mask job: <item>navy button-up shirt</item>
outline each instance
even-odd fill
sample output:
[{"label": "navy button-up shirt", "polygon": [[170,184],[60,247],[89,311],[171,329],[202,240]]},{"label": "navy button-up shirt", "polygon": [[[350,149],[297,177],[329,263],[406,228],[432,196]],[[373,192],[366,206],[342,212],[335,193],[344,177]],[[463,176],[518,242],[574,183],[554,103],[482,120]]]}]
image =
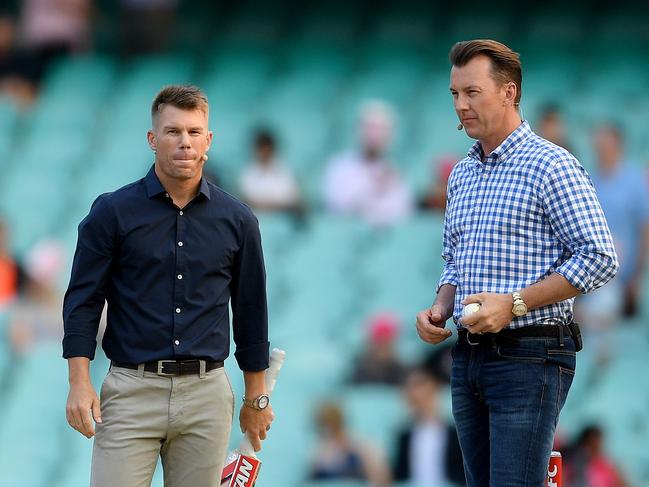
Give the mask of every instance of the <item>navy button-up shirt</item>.
[{"label": "navy button-up shirt", "polygon": [[94,357],[98,327],[103,306],[107,302],[107,325],[102,344],[108,358],[117,362],[136,364],[155,360],[196,358],[223,361],[229,354],[230,330],[228,305],[231,299],[236,360],[243,371],[258,371],[268,367],[268,340],[265,274],[258,222],[249,208],[203,178],[198,195],[183,209],[177,207],[166,192],[152,168],[145,177],[114,192],[101,195],[93,204],[88,216],[81,222],[70,282],[64,301],[64,322],[63,357]]}]

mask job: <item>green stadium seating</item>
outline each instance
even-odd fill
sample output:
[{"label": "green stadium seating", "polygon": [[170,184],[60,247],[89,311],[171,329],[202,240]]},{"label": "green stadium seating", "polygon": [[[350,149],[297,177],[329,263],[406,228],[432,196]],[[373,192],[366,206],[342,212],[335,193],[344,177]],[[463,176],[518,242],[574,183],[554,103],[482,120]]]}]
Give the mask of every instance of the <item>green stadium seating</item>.
[{"label": "green stadium seating", "polygon": [[[10,341],[8,337],[9,329],[9,313],[3,310],[0,310],[0,390],[3,390],[10,378],[12,353],[10,346]],[[2,413],[6,400],[6,396],[2,395],[0,398],[0,414]]]},{"label": "green stadium seating", "polygon": [[65,426],[65,402],[67,394],[67,381],[66,364],[60,357],[60,343],[45,343],[39,345],[28,354],[12,374],[11,386],[8,392],[10,399],[0,418],[0,467],[3,473],[3,483],[28,487],[43,487],[57,467],[61,450],[62,431]]},{"label": "green stadium seating", "polygon": [[[277,418],[262,455],[264,462],[258,486],[316,486],[306,481],[309,455],[316,437],[312,414],[324,398],[339,398],[346,410],[351,430],[389,452],[406,410],[396,390],[346,387],[352,360],[365,344],[367,318],[380,311],[393,311],[403,323],[397,344],[399,354],[415,362],[431,350],[416,334],[413,315],[432,300],[441,267],[442,214],[419,215],[393,229],[374,230],[360,221],[321,214],[323,176],[329,156],[357,145],[358,106],[371,97],[391,102],[398,119],[390,158],[419,196],[435,177],[440,156],[463,158],[474,141],[455,128],[458,123],[449,91],[448,49],[458,40],[490,36],[510,43],[521,55],[524,66],[522,116],[535,124],[541,108],[550,102],[558,103],[568,125],[570,145],[584,166],[594,168],[592,129],[597,122],[612,119],[624,128],[628,160],[645,167],[649,152],[646,125],[649,109],[649,32],[646,27],[647,5],[622,2],[585,15],[581,6],[555,3],[523,5],[514,13],[504,1],[467,6],[406,0],[398,3],[357,1],[261,3],[250,0],[238,3],[212,2],[199,12],[182,1],[173,51],[167,54],[126,59],[100,53],[60,58],[47,72],[37,102],[27,110],[0,96],[0,215],[10,223],[12,247],[20,257],[40,238],[55,234],[71,251],[76,242],[76,228],[97,196],[144,176],[154,159],[144,137],[150,126],[149,106],[156,91],[168,83],[193,82],[204,87],[209,98],[214,141],[207,166],[227,191],[236,194],[239,175],[251,158],[251,139],[254,129],[264,125],[277,134],[281,159],[295,171],[312,213],[301,224],[284,215],[258,214],[267,264],[271,344],[287,349],[288,357],[273,402]],[[37,349],[20,362],[12,361],[6,340],[0,344],[0,468],[4,485],[74,487],[88,484],[91,444],[65,424],[66,372],[59,345]],[[610,455],[624,467],[633,485],[649,485],[649,414],[649,380],[641,373],[649,343],[649,277],[646,273],[640,317],[617,326],[608,340],[610,363],[598,369],[596,352],[589,346],[578,355],[577,373],[560,421],[560,430],[571,440],[590,420],[604,425]],[[243,389],[242,375],[232,357],[226,363],[238,406]],[[100,385],[108,363],[101,353],[92,368],[94,385]],[[446,390],[441,401],[445,416],[451,417],[450,397]],[[316,484],[331,487],[355,487],[359,483],[339,481]],[[118,15],[111,2],[102,2],[102,13]],[[0,314],[0,333],[6,333],[6,314]],[[241,438],[235,426],[230,442],[234,447]],[[159,468],[152,485],[162,486],[162,472]]]},{"label": "green stadium seating", "polygon": [[0,169],[4,168],[10,158],[10,152],[12,147],[14,131],[16,126],[19,115],[19,110],[17,104],[12,100],[7,97],[0,96]]},{"label": "green stadium seating", "polygon": [[[350,429],[355,436],[369,442],[377,447],[385,454],[388,459],[392,457],[398,432],[407,419],[406,409],[402,400],[399,389],[389,386],[378,386],[363,385],[348,388],[342,395],[343,409],[348,420]],[[369,410],[373,414],[368,414]]]}]

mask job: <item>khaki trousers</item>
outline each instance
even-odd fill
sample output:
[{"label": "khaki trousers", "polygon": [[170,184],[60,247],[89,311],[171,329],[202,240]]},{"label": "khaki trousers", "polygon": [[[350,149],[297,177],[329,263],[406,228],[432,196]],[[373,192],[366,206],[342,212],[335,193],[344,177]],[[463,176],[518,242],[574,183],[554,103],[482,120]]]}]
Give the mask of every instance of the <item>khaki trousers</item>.
[{"label": "khaki trousers", "polygon": [[223,367],[206,372],[202,378],[198,375],[166,377],[142,370],[133,370],[112,366],[101,387],[100,400],[103,423],[96,425],[92,461],[91,487],[149,487],[159,455],[162,462],[165,487],[220,487],[220,476],[227,451],[234,410],[234,398],[231,386]]}]

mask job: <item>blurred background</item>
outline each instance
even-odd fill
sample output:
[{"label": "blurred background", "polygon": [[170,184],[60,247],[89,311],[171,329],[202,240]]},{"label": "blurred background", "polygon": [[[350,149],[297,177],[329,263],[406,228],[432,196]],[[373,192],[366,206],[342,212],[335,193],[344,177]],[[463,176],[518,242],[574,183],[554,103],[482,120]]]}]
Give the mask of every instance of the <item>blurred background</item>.
[{"label": "blurred background", "polygon": [[[271,343],[288,351],[273,402],[277,419],[261,454],[264,462],[258,486],[463,485],[450,405],[448,347],[430,347],[419,341],[414,326],[415,313],[431,304],[442,265],[441,248],[446,179],[473,142],[458,130],[449,89],[448,49],[458,40],[492,37],[520,52],[523,65],[522,114],[536,132],[573,152],[590,172],[613,232],[622,263],[620,275],[601,292],[577,300],[585,336],[585,349],[579,353],[576,378],[561,418],[555,443],[564,454],[569,486],[649,486],[649,379],[646,362],[649,345],[649,274],[645,267],[649,229],[649,136],[649,8],[641,2],[546,2],[542,3],[334,0],[327,1],[35,0],[3,0],[0,9],[0,468],[0,485],[31,487],[72,487],[88,485],[92,443],[66,426],[67,366],[61,355],[61,305],[76,241],[76,228],[97,196],[143,176],[154,160],[145,139],[153,96],[167,83],[199,84],[209,96],[214,141],[206,168],[210,179],[252,205],[260,221],[267,264]],[[109,365],[101,350],[92,365],[93,382],[99,387]],[[225,363],[239,398],[243,390],[241,375],[232,357]],[[160,468],[152,485],[163,485]],[[232,445],[241,439],[235,424]]]}]

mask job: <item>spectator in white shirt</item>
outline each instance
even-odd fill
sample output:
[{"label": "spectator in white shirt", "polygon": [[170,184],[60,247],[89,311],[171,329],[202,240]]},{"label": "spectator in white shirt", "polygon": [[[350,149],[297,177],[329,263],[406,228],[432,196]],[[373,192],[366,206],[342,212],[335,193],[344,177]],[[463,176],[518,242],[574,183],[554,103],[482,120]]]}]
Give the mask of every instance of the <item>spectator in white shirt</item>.
[{"label": "spectator in white shirt", "polygon": [[240,192],[243,200],[253,208],[258,210],[277,211],[287,210],[296,211],[301,208],[299,188],[294,176],[290,169],[281,163],[276,156],[276,141],[273,135],[265,130],[261,130],[254,136],[254,159],[244,171],[240,179]]},{"label": "spectator in white shirt", "polygon": [[382,101],[369,101],[362,107],[359,126],[360,150],[353,150],[334,157],[329,163],[325,177],[324,195],[326,207],[332,212],[343,215],[357,215],[363,217],[372,224],[380,226],[394,224],[410,216],[414,208],[413,197],[410,189],[385,157],[392,139],[394,124],[394,118],[391,108]]}]

